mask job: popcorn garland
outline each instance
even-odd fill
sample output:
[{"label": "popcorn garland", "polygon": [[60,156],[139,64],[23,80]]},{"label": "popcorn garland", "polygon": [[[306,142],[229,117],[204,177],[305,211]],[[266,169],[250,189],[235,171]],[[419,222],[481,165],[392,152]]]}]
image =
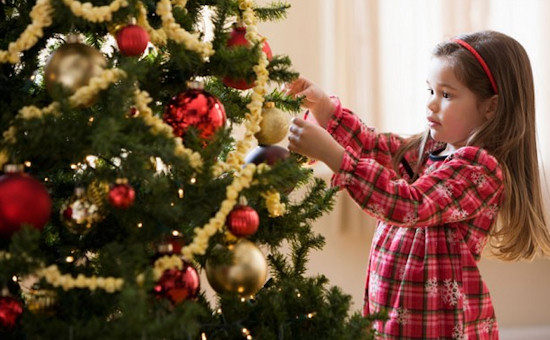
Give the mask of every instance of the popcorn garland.
[{"label": "popcorn garland", "polygon": [[286,211],[286,207],[285,204],[280,202],[280,193],[274,190],[269,191],[261,194],[266,201],[266,206],[270,217],[278,217],[284,215]]},{"label": "popcorn garland", "polygon": [[[163,24],[162,28],[158,30],[154,30],[147,21],[145,8],[141,2],[138,3],[139,15],[137,20],[138,24],[146,29],[150,36],[152,42],[161,45],[165,45],[168,37],[179,43],[183,43],[187,48],[196,52],[206,57],[210,56],[214,53],[211,43],[207,42],[200,42],[197,33],[192,34],[186,31],[179,25],[175,21],[171,12],[172,6],[169,0],[160,0],[157,4],[157,13],[161,16]],[[49,0],[38,0],[30,13],[31,22],[16,41],[9,44],[7,51],[0,50],[0,63],[6,63],[17,64],[20,60],[20,53],[33,47],[43,35],[43,29],[51,25],[53,9]],[[124,7],[128,6],[128,0],[114,0],[111,4],[103,6],[94,6],[89,2],[84,3],[74,0],[63,0],[63,3],[68,6],[74,15],[95,23],[111,21],[113,13]],[[175,6],[185,7],[187,0],[172,0]]]},{"label": "popcorn garland", "polygon": [[58,267],[56,265],[52,265],[40,270],[36,273],[39,278],[43,278],[54,287],[60,287],[65,291],[76,288],[80,288],[81,289],[86,288],[92,291],[98,289],[102,289],[109,293],[113,293],[121,290],[124,284],[124,280],[120,278],[108,277],[97,277],[95,276],[87,277],[80,273],[76,278],[69,274],[61,274]]},{"label": "popcorn garland", "polygon": [[182,248],[181,253],[186,259],[191,260],[195,254],[204,254],[207,248],[209,238],[216,233],[222,230],[227,216],[236,204],[240,191],[245,188],[248,188],[252,182],[253,176],[257,168],[255,164],[249,163],[244,167],[240,173],[236,174],[232,182],[226,189],[226,198],[221,204],[220,210],[208,222],[202,229],[198,227],[194,229],[195,234],[192,243]]},{"label": "popcorn garland", "polygon": [[78,1],[72,0],[63,0],[64,4],[71,9],[72,13],[77,17],[81,17],[91,22],[98,23],[98,22],[111,21],[112,13],[118,11],[120,8],[129,6],[127,0],[114,0],[111,4],[103,6],[93,6],[89,1],[83,4]]},{"label": "popcorn garland", "polygon": [[[118,69],[108,69],[102,71],[99,75],[90,79],[89,84],[78,89],[69,99],[70,105],[76,107],[89,102],[99,91],[104,90],[112,83],[114,83],[120,79],[126,77],[126,73],[122,70]],[[60,104],[57,102],[52,102],[50,105],[42,109],[40,109],[35,106],[22,107],[14,119],[20,118],[25,120],[37,118],[41,118],[45,115],[50,114],[59,114]],[[16,140],[15,134],[16,135],[17,130],[13,125],[3,132],[3,140],[9,144],[15,144]],[[8,156],[7,150],[0,150],[0,166],[7,162]]]},{"label": "popcorn garland", "polygon": [[160,0],[157,4],[157,8],[156,13],[161,17],[162,23],[162,27],[166,33],[167,37],[179,43],[183,43],[187,48],[200,54],[204,57],[208,57],[214,54],[211,43],[209,42],[200,42],[197,32],[192,34],[183,29],[180,25],[176,23],[172,13],[172,6],[169,0]]},{"label": "popcorn garland", "polygon": [[[250,149],[255,139],[254,135],[260,130],[261,115],[264,97],[267,92],[267,82],[269,78],[269,74],[267,70],[268,61],[266,53],[261,50],[258,64],[252,68],[256,75],[255,86],[251,95],[251,101],[247,106],[250,112],[245,115],[246,119],[245,125],[246,129],[243,139],[237,142],[236,149],[232,152],[228,154],[227,161],[228,165],[234,169],[238,170],[244,162],[245,155]],[[259,35],[256,27],[257,19],[254,13],[252,0],[239,0],[239,7],[243,12],[243,21],[246,26],[247,31],[245,37],[248,41],[254,44],[263,42],[264,38]]]},{"label": "popcorn garland", "polygon": [[31,10],[30,15],[32,22],[25,29],[17,40],[9,44],[7,51],[0,50],[0,63],[4,63],[8,62],[12,64],[17,64],[20,60],[20,53],[33,47],[43,35],[43,29],[51,25],[52,21],[51,15],[53,10],[49,0],[38,0]]},{"label": "popcorn garland", "polygon": [[191,166],[195,169],[202,167],[203,161],[200,154],[184,147],[181,137],[174,137],[172,127],[167,124],[161,119],[153,114],[152,110],[148,106],[152,99],[147,92],[136,89],[134,95],[136,106],[143,120],[150,128],[151,133],[163,135],[169,138],[174,138],[175,144],[174,154],[180,157],[186,157],[189,161]]}]

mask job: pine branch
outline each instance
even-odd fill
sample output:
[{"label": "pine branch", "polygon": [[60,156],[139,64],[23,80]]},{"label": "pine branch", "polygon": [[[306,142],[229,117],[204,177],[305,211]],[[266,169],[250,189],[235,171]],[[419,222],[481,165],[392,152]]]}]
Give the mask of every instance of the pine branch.
[{"label": "pine branch", "polygon": [[291,6],[289,3],[278,1],[272,3],[265,7],[257,8],[254,9],[255,13],[259,20],[264,21],[273,21],[282,20],[286,18],[287,12]]}]

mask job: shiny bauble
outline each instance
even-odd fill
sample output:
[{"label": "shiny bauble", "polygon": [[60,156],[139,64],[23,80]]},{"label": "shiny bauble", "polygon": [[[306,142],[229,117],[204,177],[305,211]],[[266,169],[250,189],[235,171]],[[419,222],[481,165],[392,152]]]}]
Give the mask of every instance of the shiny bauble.
[{"label": "shiny bauble", "polygon": [[188,90],[180,93],[172,98],[166,106],[163,116],[163,120],[173,128],[174,135],[182,138],[185,142],[185,135],[191,127],[195,128],[202,139],[208,139],[220,129],[225,126],[226,120],[225,110],[223,104],[214,96],[204,90],[202,84],[198,82],[190,82]]},{"label": "shiny bauble", "polygon": [[116,183],[110,189],[108,194],[108,198],[110,205],[118,209],[126,209],[133,205],[135,198],[135,192],[133,188],[128,183],[127,179],[117,179]]},{"label": "shiny bauble", "polygon": [[[227,46],[230,47],[239,46],[250,47],[250,42],[245,38],[246,32],[246,27],[242,26],[234,26],[229,38],[227,42]],[[252,88],[254,85],[254,79],[246,80],[248,79],[234,79],[230,77],[225,77],[221,80],[224,84],[230,87],[241,90],[246,90]],[[272,60],[272,51],[267,41],[264,41],[262,48],[262,50],[266,55],[268,60]]]},{"label": "shiny bauble", "polygon": [[122,55],[129,56],[141,56],[146,49],[149,42],[150,41],[149,36],[146,30],[140,26],[132,24],[130,24],[119,29],[116,33],[116,41],[119,49]]},{"label": "shiny bauble", "polygon": [[276,163],[289,157],[290,153],[286,148],[276,145],[260,145],[248,153],[245,158],[245,163],[252,163],[257,164],[265,163],[269,165],[272,165]]},{"label": "shiny bauble", "polygon": [[50,57],[46,64],[44,78],[47,91],[54,99],[59,100],[64,95],[71,95],[80,88],[89,84],[90,79],[101,74],[107,63],[105,57],[96,49],[90,46],[76,42],[71,42],[60,46]]},{"label": "shiny bauble", "polygon": [[242,238],[235,243],[226,246],[216,245],[213,251],[217,251],[228,252],[231,258],[230,263],[214,263],[208,258],[205,266],[207,279],[212,288],[219,294],[236,293],[243,297],[253,295],[261,289],[266,281],[268,270],[267,262],[261,250],[252,242]]},{"label": "shiny bauble", "polygon": [[228,215],[226,220],[226,224],[229,231],[234,235],[238,237],[247,237],[253,235],[257,231],[259,224],[259,216],[255,209],[247,205],[236,205],[233,209]]},{"label": "shiny bauble", "polygon": [[81,187],[77,187],[75,190],[74,195],[70,198],[61,206],[60,213],[60,219],[69,231],[76,234],[84,234],[91,230],[94,225],[102,220],[102,216],[99,211],[98,206],[91,201],[86,195],[85,189]]},{"label": "shiny bauble", "polygon": [[200,290],[200,278],[195,268],[184,260],[182,269],[169,269],[165,270],[161,277],[154,286],[154,291],[157,296],[160,297],[169,299],[173,304],[176,304],[186,300],[193,300],[197,298]]},{"label": "shiny bauble", "polygon": [[10,296],[0,296],[0,327],[8,331],[14,328],[23,312],[23,308],[22,303],[18,300]]},{"label": "shiny bauble", "polygon": [[290,125],[290,116],[286,113],[275,107],[274,102],[266,102],[262,111],[262,119],[260,123],[260,131],[254,134],[260,145],[270,145],[275,144],[283,140],[288,133]]},{"label": "shiny bauble", "polygon": [[51,199],[46,189],[42,183],[29,175],[22,172],[24,166],[10,164],[4,167],[4,175],[0,176],[0,237],[11,237],[12,234],[20,230],[23,225],[29,225],[38,230],[42,230],[50,217],[52,204]]}]

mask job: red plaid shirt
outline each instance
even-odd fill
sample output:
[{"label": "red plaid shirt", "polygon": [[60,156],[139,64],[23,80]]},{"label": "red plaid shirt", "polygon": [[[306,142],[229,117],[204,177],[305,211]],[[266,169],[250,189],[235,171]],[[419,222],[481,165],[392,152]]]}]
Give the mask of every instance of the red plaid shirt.
[{"label": "red plaid shirt", "polygon": [[[391,167],[391,158],[404,140],[394,134],[379,134],[367,127],[351,112],[337,103],[336,113],[326,128],[346,150],[340,171],[333,176],[332,185],[344,188],[365,211],[379,220],[373,240],[367,274],[364,314],[386,310],[390,315],[386,323],[376,322],[375,327],[381,339],[498,339],[498,328],[489,292],[476,265],[497,215],[503,192],[503,174],[495,158],[482,149],[470,146],[460,148],[453,154],[447,157],[430,154],[420,172],[420,177],[411,184],[407,179],[417,157],[413,154],[405,155],[409,165],[403,163],[398,174]],[[445,145],[432,142],[428,152]]]}]

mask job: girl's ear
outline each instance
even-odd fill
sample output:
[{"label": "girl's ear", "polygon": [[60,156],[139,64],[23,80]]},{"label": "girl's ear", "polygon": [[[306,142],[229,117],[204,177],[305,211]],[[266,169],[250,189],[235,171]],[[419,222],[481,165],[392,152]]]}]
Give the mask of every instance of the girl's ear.
[{"label": "girl's ear", "polygon": [[495,115],[498,102],[498,95],[496,94],[486,100],[485,105],[485,111],[484,115],[487,120],[491,120],[494,116]]}]

